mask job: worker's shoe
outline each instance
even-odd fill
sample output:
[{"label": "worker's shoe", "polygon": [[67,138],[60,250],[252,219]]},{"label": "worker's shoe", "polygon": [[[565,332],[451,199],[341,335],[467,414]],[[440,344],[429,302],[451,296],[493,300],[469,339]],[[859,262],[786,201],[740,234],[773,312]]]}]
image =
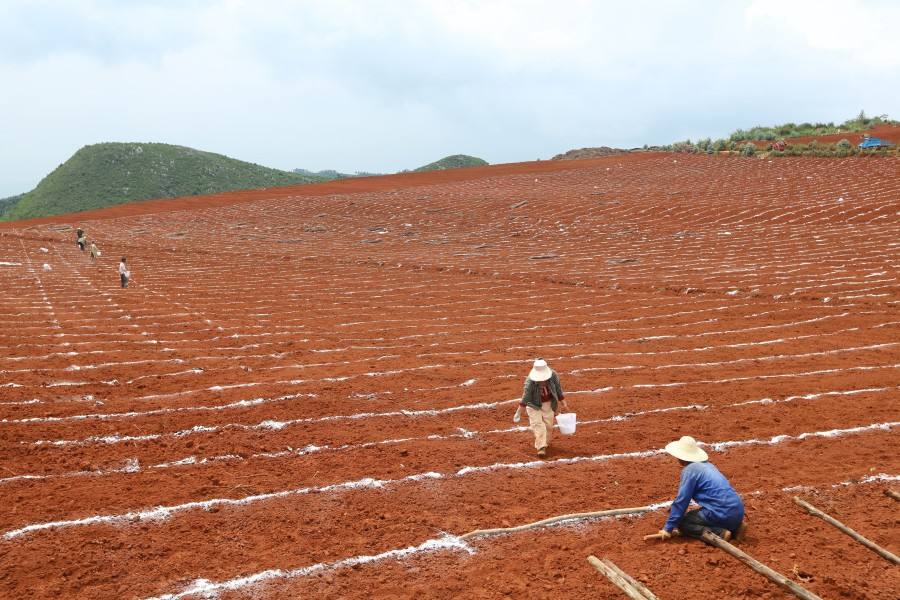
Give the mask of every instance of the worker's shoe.
[{"label": "worker's shoe", "polygon": [[744,541],[746,535],[747,529],[747,525],[743,520],[735,532],[734,537],[734,541],[739,543]]},{"label": "worker's shoe", "polygon": [[539,449],[538,448],[537,455],[540,457],[545,457],[547,453],[547,447],[544,447]]}]

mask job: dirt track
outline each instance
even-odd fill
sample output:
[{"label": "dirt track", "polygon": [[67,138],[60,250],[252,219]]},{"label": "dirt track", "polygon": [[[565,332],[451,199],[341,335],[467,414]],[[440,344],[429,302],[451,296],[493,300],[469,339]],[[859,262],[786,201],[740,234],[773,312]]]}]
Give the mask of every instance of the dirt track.
[{"label": "dirt track", "polygon": [[[584,561],[588,553],[610,557],[664,598],[788,597],[780,590],[721,553],[695,542],[644,544],[639,537],[661,527],[666,508],[640,517],[588,521],[461,544],[453,537],[473,529],[520,524],[556,514],[666,502],[677,490],[678,466],[657,451],[672,438],[688,433],[709,444],[712,459],[746,497],[751,531],[744,549],[824,597],[888,598],[900,588],[898,569],[790,503],[798,492],[895,553],[900,549],[897,502],[881,494],[886,486],[900,487],[900,284],[900,161],[894,159],[754,159],[637,153],[595,160],[545,162],[365,180],[190,199],[185,211],[173,200],[106,209],[76,222],[55,218],[0,228],[0,297],[0,500],[0,597],[130,598],[191,597],[217,589],[226,597],[567,597],[619,597]],[[580,422],[575,437],[556,437],[548,460],[536,462],[528,433],[510,422],[525,375],[536,355],[556,368]],[[70,226],[83,226],[104,252],[98,265],[77,250]],[[126,254],[135,279],[128,290],[119,290],[116,264]]]}]

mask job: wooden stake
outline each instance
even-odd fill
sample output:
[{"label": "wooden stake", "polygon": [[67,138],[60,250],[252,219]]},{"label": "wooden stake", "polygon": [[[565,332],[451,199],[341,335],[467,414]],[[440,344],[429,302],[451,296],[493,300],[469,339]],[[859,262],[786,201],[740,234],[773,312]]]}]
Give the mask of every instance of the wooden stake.
[{"label": "wooden stake", "polygon": [[629,575],[612,562],[609,558],[604,558],[602,562],[644,595],[647,600],[658,600],[658,598],[643,584]]},{"label": "wooden stake", "polygon": [[702,539],[708,543],[717,547],[732,555],[755,571],[763,575],[781,587],[791,592],[803,600],[822,600],[819,596],[815,595],[796,583],[765,565],[709,531],[705,531],[702,535]]},{"label": "wooden stake", "polygon": [[900,501],[900,492],[898,492],[892,489],[885,489],[884,494],[896,500]]},{"label": "wooden stake", "polygon": [[611,509],[599,511],[580,513],[574,513],[552,517],[531,523],[514,527],[477,530],[458,536],[463,540],[490,535],[505,534],[518,532],[551,524],[562,521],[568,520],[610,516],[629,514],[637,514],[651,511],[655,508],[648,506],[643,507]]},{"label": "wooden stake", "polygon": [[618,587],[630,598],[634,600],[649,600],[644,594],[623,578],[614,570],[591,554],[586,560],[597,570],[602,574],[612,583]]},{"label": "wooden stake", "polygon": [[884,558],[896,564],[900,564],[900,558],[889,551],[879,546],[861,535],[834,518],[804,501],[798,497],[794,497],[795,503],[804,508],[809,513],[824,520],[837,528],[852,538]]}]

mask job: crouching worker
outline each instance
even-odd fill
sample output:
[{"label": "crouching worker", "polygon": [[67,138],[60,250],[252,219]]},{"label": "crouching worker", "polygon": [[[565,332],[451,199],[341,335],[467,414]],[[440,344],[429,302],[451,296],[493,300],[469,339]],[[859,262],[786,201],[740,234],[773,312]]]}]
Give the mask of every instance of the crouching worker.
[{"label": "crouching worker", "polygon": [[555,415],[558,414],[560,406],[565,412],[569,411],[559,379],[558,374],[550,368],[544,360],[539,358],[534,361],[533,366],[525,381],[523,396],[514,416],[514,422],[519,422],[523,407],[528,415],[530,426],[535,438],[534,446],[537,450],[538,456],[545,457],[550,443]]},{"label": "crouching worker", "polygon": [[[671,506],[670,515],[659,535],[663,539],[670,538],[675,527],[683,535],[699,539],[706,530],[726,540],[730,540],[733,536],[739,539],[743,537],[746,527],[743,522],[744,510],[742,500],[728,481],[713,464],[709,463],[707,453],[699,447],[695,439],[689,436],[685,436],[666,445],[665,451],[677,459],[683,467],[681,474],[678,494]],[[700,508],[685,512],[692,499],[696,501]]]}]

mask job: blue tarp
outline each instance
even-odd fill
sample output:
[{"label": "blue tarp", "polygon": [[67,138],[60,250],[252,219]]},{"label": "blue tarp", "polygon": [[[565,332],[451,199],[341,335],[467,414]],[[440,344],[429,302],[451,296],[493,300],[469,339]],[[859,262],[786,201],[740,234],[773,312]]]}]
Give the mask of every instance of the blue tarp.
[{"label": "blue tarp", "polygon": [[884,140],[878,138],[870,137],[863,140],[863,142],[859,144],[859,149],[867,149],[892,146],[893,144]]}]

